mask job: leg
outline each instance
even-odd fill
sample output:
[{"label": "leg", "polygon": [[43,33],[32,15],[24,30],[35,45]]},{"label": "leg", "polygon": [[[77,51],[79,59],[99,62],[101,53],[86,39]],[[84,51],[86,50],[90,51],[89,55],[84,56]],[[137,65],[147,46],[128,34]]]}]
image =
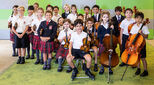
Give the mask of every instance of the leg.
[{"label": "leg", "polygon": [[[32,52],[31,59],[34,59],[34,55],[35,51],[32,47]],[[33,44],[31,44],[32,46],[33,48]]]},{"label": "leg", "polygon": [[16,56],[16,53],[15,44],[16,43],[12,42],[13,53],[12,56]]},{"label": "leg", "polygon": [[62,63],[63,59],[62,56],[59,56],[58,59],[58,66],[59,64],[58,69],[57,71],[60,72],[62,71]]},{"label": "leg", "polygon": [[147,65],[146,59],[145,58],[141,58],[143,63],[144,71],[140,76],[142,77],[147,76],[148,76]]},{"label": "leg", "polygon": [[140,67],[140,63],[139,61],[137,68],[137,72],[136,70],[135,75],[139,75],[141,71]]},{"label": "leg", "polygon": [[48,63],[47,68],[48,70],[51,69],[51,63],[52,57],[52,53],[48,53]]},{"label": "leg", "polygon": [[43,70],[46,70],[47,68],[47,53],[43,53],[43,57],[44,63]]},{"label": "leg", "polygon": [[39,51],[40,50],[36,49],[36,53],[37,59],[35,63],[35,64],[39,64],[40,62],[39,55]]},{"label": "leg", "polygon": [[92,48],[94,51],[95,63],[94,67],[94,71],[97,72],[98,70],[97,62],[98,56],[97,57],[98,53],[98,50],[96,46],[93,46]]},{"label": "leg", "polygon": [[29,59],[30,57],[30,42],[27,48],[27,54],[26,59]]},{"label": "leg", "polygon": [[21,48],[17,48],[18,52],[19,58],[17,61],[17,64],[20,64],[21,60]]},{"label": "leg", "polygon": [[40,64],[43,65],[44,64],[43,57],[43,52],[41,52],[41,57]]},{"label": "leg", "polygon": [[22,48],[22,53],[21,60],[20,64],[24,64],[25,62],[26,49],[27,48]]}]

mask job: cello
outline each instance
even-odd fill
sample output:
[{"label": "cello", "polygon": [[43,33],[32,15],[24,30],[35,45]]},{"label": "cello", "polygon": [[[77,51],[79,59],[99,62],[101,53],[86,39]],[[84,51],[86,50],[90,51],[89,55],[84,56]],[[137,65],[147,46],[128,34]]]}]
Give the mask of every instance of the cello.
[{"label": "cello", "polygon": [[[128,65],[133,66],[137,66],[140,60],[140,55],[139,54],[141,50],[145,44],[146,42],[143,36],[138,32],[137,34],[132,34],[134,35],[129,36],[128,41],[126,43],[126,48],[122,54],[121,58],[122,62],[123,62],[127,65],[125,70],[122,76],[121,80],[123,80],[123,78],[127,70],[128,66]],[[143,26],[147,24],[148,22],[149,24],[149,19],[146,19],[146,21],[144,21],[140,29],[138,30],[141,31],[143,27]],[[130,29],[129,27],[128,32]],[[131,25],[130,27],[132,27]]]}]

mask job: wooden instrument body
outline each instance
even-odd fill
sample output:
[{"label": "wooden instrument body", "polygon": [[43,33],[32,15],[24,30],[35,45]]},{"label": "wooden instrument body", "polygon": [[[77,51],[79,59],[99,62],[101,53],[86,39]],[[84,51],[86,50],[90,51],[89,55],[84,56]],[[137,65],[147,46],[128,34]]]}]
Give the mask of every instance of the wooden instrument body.
[{"label": "wooden instrument body", "polygon": [[91,44],[98,47],[99,45],[99,40],[97,38],[97,32],[95,35],[94,31],[91,36],[91,40],[92,38],[91,43]]},{"label": "wooden instrument body", "polygon": [[8,23],[8,28],[12,29],[12,21]]},{"label": "wooden instrument body", "polygon": [[88,41],[88,37],[87,37],[83,39],[83,44],[80,48],[80,50],[85,51],[83,52],[88,52],[90,49],[90,41]]}]

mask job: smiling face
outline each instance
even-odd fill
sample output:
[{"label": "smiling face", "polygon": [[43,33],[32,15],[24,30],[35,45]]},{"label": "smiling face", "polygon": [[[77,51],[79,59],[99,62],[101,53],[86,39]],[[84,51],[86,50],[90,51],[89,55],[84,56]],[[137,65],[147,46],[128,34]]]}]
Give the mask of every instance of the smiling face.
[{"label": "smiling face", "polygon": [[135,20],[138,24],[142,23],[143,20],[142,17],[139,16],[135,18]]},{"label": "smiling face", "polygon": [[18,14],[21,16],[23,16],[25,11],[24,7],[19,7],[18,10]]},{"label": "smiling face", "polygon": [[47,10],[52,12],[52,10],[53,12],[52,7],[47,7]]},{"label": "smiling face", "polygon": [[87,28],[89,28],[90,29],[93,25],[94,23],[92,21],[88,21],[87,24]]},{"label": "smiling face", "polygon": [[96,15],[99,11],[99,9],[95,7],[96,8],[93,8],[94,15],[95,13]]},{"label": "smiling face", "polygon": [[117,16],[121,15],[121,11],[116,11],[116,13],[115,11],[116,15],[119,15]]},{"label": "smiling face", "polygon": [[46,20],[49,21],[50,21],[52,17],[51,13],[48,13],[48,11],[45,15]]},{"label": "smiling face", "polygon": [[70,23],[69,22],[65,22],[63,25],[64,29],[69,28],[70,27]]},{"label": "smiling face", "polygon": [[72,7],[71,11],[72,13],[76,13],[77,9],[74,7]]},{"label": "smiling face", "polygon": [[63,24],[64,19],[62,18],[60,18],[58,22],[58,23],[61,27]]},{"label": "smiling face", "polygon": [[43,12],[44,14],[43,10],[38,10],[37,13],[38,18],[39,17],[43,17]]},{"label": "smiling face", "polygon": [[103,14],[102,17],[103,23],[105,23],[109,21],[109,17],[108,14]]},{"label": "smiling face", "polygon": [[18,12],[17,8],[15,7],[14,6],[13,11],[16,15]]},{"label": "smiling face", "polygon": [[87,8],[84,9],[85,14],[89,14],[89,9]]},{"label": "smiling face", "polygon": [[28,15],[32,15],[34,11],[35,10],[28,10]]},{"label": "smiling face", "polygon": [[128,9],[125,13],[126,18],[132,18],[133,13],[129,10]]},{"label": "smiling face", "polygon": [[75,27],[77,32],[80,33],[82,32],[83,25],[81,24],[77,24]]},{"label": "smiling face", "polygon": [[69,12],[70,10],[71,9],[67,6],[64,7],[65,12]]}]

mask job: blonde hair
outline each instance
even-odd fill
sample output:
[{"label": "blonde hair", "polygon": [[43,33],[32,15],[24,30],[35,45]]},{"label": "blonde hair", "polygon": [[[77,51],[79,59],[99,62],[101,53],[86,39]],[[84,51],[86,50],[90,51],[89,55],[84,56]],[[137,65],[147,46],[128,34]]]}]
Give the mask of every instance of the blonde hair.
[{"label": "blonde hair", "polygon": [[103,21],[102,18],[105,14],[107,14],[109,18],[110,21],[110,12],[106,10],[104,10],[103,12],[102,10],[100,21],[102,22]]},{"label": "blonde hair", "polygon": [[63,8],[64,9],[66,7],[68,7],[70,10],[70,6],[67,4],[65,4]]},{"label": "blonde hair", "polygon": [[39,7],[37,11],[40,10],[44,13],[44,9],[40,7],[40,9]]},{"label": "blonde hair", "polygon": [[24,12],[25,10],[24,6],[19,6],[18,9],[23,9]]}]

